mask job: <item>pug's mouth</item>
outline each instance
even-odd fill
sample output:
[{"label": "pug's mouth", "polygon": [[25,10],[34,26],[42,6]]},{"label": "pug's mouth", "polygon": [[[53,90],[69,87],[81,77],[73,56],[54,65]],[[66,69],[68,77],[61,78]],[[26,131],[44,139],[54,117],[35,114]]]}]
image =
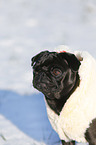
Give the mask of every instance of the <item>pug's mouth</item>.
[{"label": "pug's mouth", "polygon": [[60,91],[59,87],[58,86],[51,83],[50,84],[46,84],[42,82],[37,84],[33,83],[35,84],[34,87],[39,91],[43,93],[48,99],[53,99],[51,100],[55,99],[55,96],[54,95],[59,93]]}]

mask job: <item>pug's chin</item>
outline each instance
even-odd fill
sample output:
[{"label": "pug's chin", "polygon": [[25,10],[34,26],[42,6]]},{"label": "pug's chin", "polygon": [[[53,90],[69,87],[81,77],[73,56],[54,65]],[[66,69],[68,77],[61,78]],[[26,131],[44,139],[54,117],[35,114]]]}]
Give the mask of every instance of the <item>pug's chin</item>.
[{"label": "pug's chin", "polygon": [[56,93],[51,93],[45,94],[46,98],[52,100],[57,99],[57,100],[61,99],[60,93],[58,92],[54,92]]},{"label": "pug's chin", "polygon": [[53,100],[55,99],[54,95],[53,95],[50,93],[46,94],[45,93],[45,97],[48,99]]}]

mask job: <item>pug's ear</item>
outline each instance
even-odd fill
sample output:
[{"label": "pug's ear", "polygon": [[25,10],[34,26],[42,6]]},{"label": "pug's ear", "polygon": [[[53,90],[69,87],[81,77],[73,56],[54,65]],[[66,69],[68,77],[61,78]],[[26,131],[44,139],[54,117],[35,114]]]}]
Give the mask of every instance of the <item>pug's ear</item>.
[{"label": "pug's ear", "polygon": [[74,54],[63,52],[64,53],[59,53],[60,57],[61,57],[67,61],[69,65],[70,68],[74,71],[78,71],[79,67],[81,63],[80,62]]}]

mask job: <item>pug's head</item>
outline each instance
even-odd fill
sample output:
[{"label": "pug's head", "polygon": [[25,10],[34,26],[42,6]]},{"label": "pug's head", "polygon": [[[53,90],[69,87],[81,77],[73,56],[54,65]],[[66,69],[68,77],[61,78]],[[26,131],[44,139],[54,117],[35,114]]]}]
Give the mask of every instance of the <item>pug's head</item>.
[{"label": "pug's head", "polygon": [[76,58],[74,54],[63,52],[64,53],[51,52],[47,51],[43,51],[32,58],[33,74],[33,86],[38,90],[44,94],[47,98],[52,99],[60,99],[65,96],[68,95],[73,88],[76,83],[77,79],[78,70],[80,65],[80,61]]}]

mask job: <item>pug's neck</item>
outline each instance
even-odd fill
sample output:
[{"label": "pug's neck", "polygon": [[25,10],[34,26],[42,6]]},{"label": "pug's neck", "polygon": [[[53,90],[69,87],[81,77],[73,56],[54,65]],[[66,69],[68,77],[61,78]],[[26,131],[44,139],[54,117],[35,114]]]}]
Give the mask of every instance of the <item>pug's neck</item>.
[{"label": "pug's neck", "polygon": [[45,98],[48,104],[53,111],[58,115],[60,115],[60,113],[63,107],[67,100],[76,89],[79,85],[80,83],[80,79],[78,74],[77,77],[77,78],[73,88],[72,89],[66,96],[64,96],[60,99],[49,99],[49,98],[45,96]]}]

